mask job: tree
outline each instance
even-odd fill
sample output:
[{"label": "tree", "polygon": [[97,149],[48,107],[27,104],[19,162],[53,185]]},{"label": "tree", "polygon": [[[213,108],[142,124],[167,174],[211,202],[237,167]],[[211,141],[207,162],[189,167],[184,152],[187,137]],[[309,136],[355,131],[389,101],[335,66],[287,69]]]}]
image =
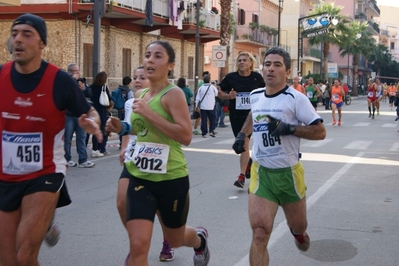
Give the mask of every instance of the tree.
[{"label": "tree", "polygon": [[353,72],[352,95],[356,96],[358,95],[357,88],[359,57],[362,53],[367,59],[370,55],[371,51],[373,51],[375,46],[375,39],[373,38],[371,33],[367,30],[368,26],[368,22],[351,21],[346,29],[337,38],[340,44],[338,44],[341,57],[353,55]]},{"label": "tree", "polygon": [[328,29],[327,33],[308,38],[311,45],[318,45],[323,43],[324,68],[324,79],[327,80],[328,78],[328,61],[330,49],[330,45],[338,45],[340,41],[336,38],[344,31],[347,31],[347,25],[349,21],[347,17],[341,14],[340,13],[343,7],[336,6],[332,3],[327,3],[321,2],[321,4],[316,7],[313,11],[308,14],[311,15],[315,15],[323,13],[328,13],[331,18],[337,21],[336,25],[331,24]]},{"label": "tree", "polygon": [[[220,69],[220,79],[224,78],[228,73],[229,72],[228,67],[229,58],[230,54],[230,44],[229,46],[231,35],[233,32],[231,25],[231,24],[232,17],[230,13],[231,9],[231,0],[220,0],[221,11],[220,24],[221,24],[220,29],[220,45],[225,46],[226,46],[227,50],[226,59],[226,63],[225,67]],[[235,24],[233,23],[232,23],[233,26]]]},{"label": "tree", "polygon": [[377,74],[377,76],[380,76],[382,66],[390,66],[392,63],[392,57],[388,50],[386,46],[382,44],[378,44],[373,50],[373,53],[369,56],[369,61],[373,62],[373,69]]}]

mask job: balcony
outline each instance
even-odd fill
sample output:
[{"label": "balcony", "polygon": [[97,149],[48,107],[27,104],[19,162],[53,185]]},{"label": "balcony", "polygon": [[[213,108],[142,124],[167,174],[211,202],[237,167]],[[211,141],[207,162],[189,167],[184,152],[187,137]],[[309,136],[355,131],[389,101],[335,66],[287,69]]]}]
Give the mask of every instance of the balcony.
[{"label": "balcony", "polygon": [[363,21],[367,21],[367,15],[361,12],[360,12],[356,14],[355,15],[355,19]]},{"label": "balcony", "polygon": [[[204,28],[216,31],[220,31],[220,15],[218,14],[213,13],[213,12],[206,9],[201,8],[200,11],[199,26],[200,28]],[[193,24],[191,25],[196,25],[196,13],[197,9],[193,6],[192,7],[191,3],[187,9],[187,15],[185,19],[184,18],[184,23]]]},{"label": "balcony", "polygon": [[[141,33],[159,30],[158,34],[172,38],[186,40],[191,42],[195,42],[196,25],[195,14],[196,8],[188,3],[186,10],[186,17],[181,21],[181,25],[170,25],[169,21],[170,9],[168,0],[152,0],[152,26],[146,24],[146,0],[105,0],[105,11],[101,21],[103,26],[111,26],[129,31]],[[46,19],[71,19],[76,17],[83,22],[86,23],[88,15],[92,13],[94,0],[21,0],[21,6],[16,7],[12,6],[4,6],[1,11],[2,19],[10,19],[15,17],[15,14],[28,13],[34,13],[40,15]],[[200,13],[200,27],[199,31],[201,44],[221,39],[219,27],[220,23],[220,15],[201,8]],[[89,23],[94,23],[92,19]]]},{"label": "balcony", "polygon": [[237,25],[236,29],[236,33],[235,40],[237,42],[245,43],[255,47],[263,47],[265,48],[276,44],[276,32],[269,28],[260,27],[254,23],[250,26],[246,25]]},{"label": "balcony", "polygon": [[[105,15],[105,17],[114,19],[121,18],[121,22],[113,26],[126,27],[126,23],[128,23],[143,27],[142,31],[147,32],[157,30],[161,30],[162,35],[174,38],[179,38],[191,41],[195,41],[196,23],[196,7],[191,3],[187,3],[186,10],[185,9],[186,15],[182,22],[180,29],[175,26],[169,24],[170,9],[168,0],[153,0],[153,8],[152,12],[153,16],[153,26],[149,26],[145,24],[146,14],[145,15],[146,5],[146,0],[112,0],[114,1],[109,1],[110,7]],[[206,9],[201,8],[200,11],[199,31],[201,42],[208,42],[220,39],[220,15],[214,13]]]},{"label": "balcony", "polygon": [[368,30],[374,35],[379,35],[380,33],[379,24],[373,21],[374,20],[369,20],[368,23],[369,25]]},{"label": "balcony", "polygon": [[369,16],[378,17],[380,16],[380,10],[377,5],[375,0],[358,0],[358,5],[359,11],[365,13]]}]

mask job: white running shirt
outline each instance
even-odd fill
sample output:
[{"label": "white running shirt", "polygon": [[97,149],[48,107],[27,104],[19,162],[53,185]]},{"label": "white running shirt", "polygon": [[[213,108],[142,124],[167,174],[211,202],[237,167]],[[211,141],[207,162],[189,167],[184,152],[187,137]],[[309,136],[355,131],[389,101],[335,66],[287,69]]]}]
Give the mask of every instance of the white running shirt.
[{"label": "white running shirt", "polygon": [[265,92],[265,88],[260,88],[251,92],[250,99],[253,123],[253,145],[251,155],[252,159],[264,167],[273,169],[290,167],[298,163],[299,159],[300,138],[293,135],[275,137],[271,136],[268,130],[268,123],[266,115],[270,115],[277,119],[279,119],[286,123],[294,125],[301,125],[301,123],[309,125],[319,120],[322,121],[321,117],[315,111],[307,96],[287,86],[285,89],[274,95],[270,95],[266,96]]}]

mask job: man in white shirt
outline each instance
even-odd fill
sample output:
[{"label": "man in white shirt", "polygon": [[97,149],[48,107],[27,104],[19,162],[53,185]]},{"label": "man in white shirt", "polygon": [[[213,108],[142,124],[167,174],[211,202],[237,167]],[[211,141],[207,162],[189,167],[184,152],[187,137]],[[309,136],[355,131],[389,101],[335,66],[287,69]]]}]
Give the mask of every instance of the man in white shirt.
[{"label": "man in white shirt", "polygon": [[204,75],[203,79],[204,83],[198,90],[195,101],[195,106],[200,109],[201,119],[201,134],[204,139],[208,133],[207,128],[208,120],[209,118],[209,136],[215,137],[214,130],[216,126],[216,115],[214,110],[215,104],[215,98],[218,94],[218,90],[215,86],[210,83],[210,75]]}]

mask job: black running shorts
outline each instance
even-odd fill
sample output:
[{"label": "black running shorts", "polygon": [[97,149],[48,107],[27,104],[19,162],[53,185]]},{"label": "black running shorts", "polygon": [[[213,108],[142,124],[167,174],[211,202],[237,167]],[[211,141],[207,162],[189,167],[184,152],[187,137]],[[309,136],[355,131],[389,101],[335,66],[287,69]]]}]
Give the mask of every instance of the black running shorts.
[{"label": "black running shorts", "polygon": [[60,173],[55,173],[42,176],[29,180],[18,182],[8,182],[0,181],[0,211],[10,212],[15,210],[19,208],[21,204],[23,197],[37,192],[56,192],[60,191],[60,196],[57,204],[57,208],[65,206],[70,204],[71,202],[65,183],[64,179],[64,175]]},{"label": "black running shorts", "polygon": [[[249,111],[247,112],[235,112],[230,114],[230,121],[232,128],[234,136],[237,137],[238,134],[241,130],[247,117],[248,117]],[[249,138],[251,137],[251,133],[248,137]]]},{"label": "black running shorts", "polygon": [[122,175],[130,178],[127,194],[127,221],[135,219],[144,219],[154,221],[156,211],[159,209],[160,217],[165,226],[169,228],[178,228],[186,224],[189,207],[189,180],[188,176],[172,180],[158,182],[154,182],[137,178],[133,176],[124,168]]}]

